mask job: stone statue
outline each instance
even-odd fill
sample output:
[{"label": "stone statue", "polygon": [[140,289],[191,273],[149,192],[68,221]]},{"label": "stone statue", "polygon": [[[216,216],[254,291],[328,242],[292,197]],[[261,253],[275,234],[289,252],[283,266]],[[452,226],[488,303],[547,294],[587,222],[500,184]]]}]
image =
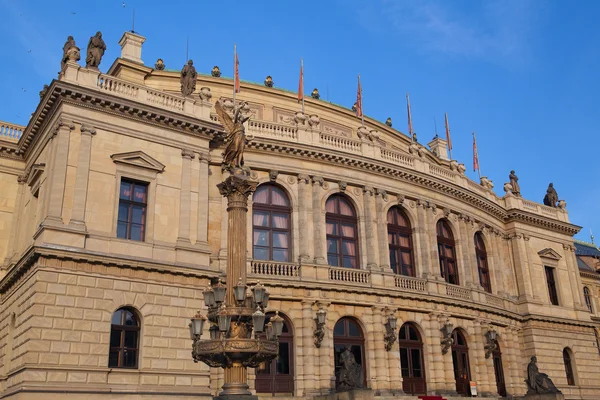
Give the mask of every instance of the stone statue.
[{"label": "stone statue", "polygon": [[244,162],[243,155],[246,143],[249,140],[246,136],[244,124],[251,116],[246,117],[242,115],[242,110],[247,107],[247,102],[241,102],[233,111],[233,120],[225,110],[219,100],[215,105],[219,121],[223,124],[226,134],[225,139],[226,147],[223,153],[222,169],[227,170],[242,169]]},{"label": "stone statue", "polygon": [[184,96],[188,96],[192,94],[195,90],[196,84],[196,79],[197,75],[195,67],[193,67],[193,61],[189,60],[183,68],[181,72],[181,76],[180,80],[181,86],[181,91]]},{"label": "stone statue", "polygon": [[339,383],[338,390],[341,391],[359,389],[363,387],[363,373],[362,366],[357,363],[353,354],[347,345],[344,350],[340,355],[340,364],[341,366],[339,376]]},{"label": "stone statue", "polygon": [[158,58],[155,64],[155,69],[161,71],[165,69],[165,65],[163,60],[161,59],[163,58]]},{"label": "stone statue", "polygon": [[556,191],[553,186],[553,183],[550,183],[547,190],[546,194],[543,200],[543,202],[546,206],[557,207],[558,200],[558,196]]},{"label": "stone statue", "polygon": [[91,37],[88,43],[86,59],[86,68],[98,69],[105,51],[106,47],[105,43],[102,38],[102,34],[99,30],[95,36]]},{"label": "stone statue", "polygon": [[75,62],[80,60],[80,49],[76,46],[74,38],[72,36],[68,36],[68,38],[63,47],[63,54],[61,62],[61,72],[65,66],[68,61],[75,61]]},{"label": "stone statue", "polygon": [[516,175],[514,170],[511,170],[509,176],[509,180],[510,184],[512,187],[512,193],[516,196],[520,196],[520,187],[518,183],[518,178]]},{"label": "stone statue", "polygon": [[527,378],[525,381],[528,387],[527,395],[540,394],[557,393],[561,393],[555,386],[550,378],[545,373],[540,373],[536,364],[537,360],[536,356],[532,356],[527,368]]}]

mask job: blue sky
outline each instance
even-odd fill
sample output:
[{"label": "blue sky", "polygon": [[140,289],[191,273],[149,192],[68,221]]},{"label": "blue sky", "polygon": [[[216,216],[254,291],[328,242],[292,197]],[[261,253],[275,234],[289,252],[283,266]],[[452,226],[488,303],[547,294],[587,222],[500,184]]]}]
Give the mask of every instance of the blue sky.
[{"label": "blue sky", "polygon": [[296,91],[300,56],[304,58],[306,92],[317,86],[323,98],[350,108],[356,97],[356,76],[360,72],[365,114],[382,121],[391,116],[395,127],[406,133],[405,93],[410,92],[414,128],[423,143],[434,137],[434,117],[442,134],[444,111],[449,113],[454,148],[452,157],[467,165],[469,177],[477,179],[472,169],[472,131],[476,131],[482,173],[494,181],[496,193],[503,195],[502,187],[511,168],[517,172],[524,197],[541,203],[549,182],[553,182],[560,198],[566,200],[571,222],[585,227],[576,237],[588,241],[590,227],[600,237],[600,214],[594,211],[600,197],[598,155],[600,141],[597,122],[600,106],[600,26],[596,20],[600,12],[600,2],[581,0],[576,2],[536,0],[406,0],[260,1],[247,2],[191,1],[26,1],[0,0],[0,12],[6,23],[0,24],[2,93],[0,97],[0,119],[25,125],[39,100],[38,91],[58,75],[63,43],[72,34],[83,53],[91,35],[100,29],[108,48],[100,68],[104,72],[121,52],[117,42],[125,30],[131,29],[132,12],[135,7],[135,30],[147,38],[141,58],[150,66],[161,56],[168,68],[180,69],[185,62],[186,40],[189,36],[189,54],[199,72],[207,73],[218,64],[225,75],[231,76],[233,43],[237,42],[242,80],[261,82],[271,74],[277,86]]}]

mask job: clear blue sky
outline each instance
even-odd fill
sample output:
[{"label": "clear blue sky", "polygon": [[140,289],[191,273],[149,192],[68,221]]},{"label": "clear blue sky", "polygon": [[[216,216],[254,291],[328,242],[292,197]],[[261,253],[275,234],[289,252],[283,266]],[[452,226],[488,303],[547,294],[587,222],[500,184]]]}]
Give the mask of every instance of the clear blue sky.
[{"label": "clear blue sky", "polygon": [[598,1],[495,0],[427,1],[410,0],[258,1],[114,1],[26,1],[0,0],[0,10],[4,23],[0,25],[2,93],[0,97],[0,120],[26,124],[38,101],[38,91],[58,74],[63,45],[68,35],[73,35],[83,54],[89,37],[101,30],[108,49],[100,68],[105,72],[120,52],[118,41],[124,31],[131,29],[132,12],[135,7],[135,31],[147,37],[142,57],[149,66],[160,56],[169,68],[181,69],[185,61],[186,37],[189,37],[189,54],[199,72],[207,73],[218,64],[225,75],[231,76],[233,43],[237,42],[242,80],[261,82],[271,74],[277,86],[296,91],[300,57],[304,57],[306,93],[317,86],[323,97],[350,108],[356,97],[356,75],[361,74],[365,114],[382,121],[391,116],[395,127],[406,133],[405,92],[411,95],[414,129],[425,144],[434,134],[434,116],[442,134],[444,111],[449,113],[455,158],[467,165],[469,177],[477,179],[472,169],[472,132],[476,130],[482,174],[492,179],[499,195],[511,169],[516,169],[524,198],[541,202],[549,182],[553,182],[560,198],[566,200],[571,222],[585,227],[577,237],[588,241],[590,227],[600,237],[600,213],[595,213],[600,197],[598,153],[600,142],[597,123],[600,107],[600,30]]}]

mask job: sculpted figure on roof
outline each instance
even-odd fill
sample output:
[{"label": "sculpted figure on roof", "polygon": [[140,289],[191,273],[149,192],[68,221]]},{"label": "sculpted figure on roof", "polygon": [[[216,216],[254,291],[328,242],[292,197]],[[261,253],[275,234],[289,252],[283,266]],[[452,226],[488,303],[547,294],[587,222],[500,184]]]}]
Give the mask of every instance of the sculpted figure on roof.
[{"label": "sculpted figure on roof", "polygon": [[553,186],[553,183],[550,183],[549,185],[545,196],[543,202],[545,205],[553,207],[557,207],[558,200],[558,196],[556,191]]},{"label": "sculpted figure on roof", "polygon": [[98,31],[95,36],[91,37],[88,43],[86,59],[86,68],[91,68],[98,69],[105,51],[106,47],[105,43],[102,38],[102,32]]},{"label": "sculpted figure on roof", "polygon": [[197,73],[192,60],[189,60],[183,68],[181,72],[181,76],[180,80],[181,86],[181,91],[184,96],[189,96],[194,92],[196,87],[196,83]]},{"label": "sculpted figure on roof", "polygon": [[76,45],[73,36],[69,36],[63,47],[63,54],[61,62],[61,70],[63,69],[68,61],[75,61],[75,62],[80,60],[80,49]]},{"label": "sculpted figure on roof", "polygon": [[509,176],[509,180],[512,187],[512,193],[516,196],[520,196],[520,187],[518,183],[518,178],[514,170],[511,170]]}]

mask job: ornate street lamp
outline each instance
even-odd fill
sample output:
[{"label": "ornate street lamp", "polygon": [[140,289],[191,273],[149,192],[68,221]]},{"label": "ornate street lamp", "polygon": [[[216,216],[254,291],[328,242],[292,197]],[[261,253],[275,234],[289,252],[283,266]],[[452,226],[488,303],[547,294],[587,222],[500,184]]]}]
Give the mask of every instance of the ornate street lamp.
[{"label": "ornate street lamp", "polygon": [[485,334],[486,340],[486,345],[484,346],[485,354],[485,358],[489,358],[494,351],[498,348],[497,339],[497,333],[491,324]]},{"label": "ornate street lamp", "polygon": [[190,335],[192,340],[198,339],[201,337],[203,329],[204,324],[207,318],[200,313],[200,311],[198,311],[196,315],[192,318],[191,319],[191,323],[189,324],[190,330]]},{"label": "ornate street lamp", "polygon": [[441,341],[442,349],[442,354],[446,354],[452,345],[454,341],[452,335],[454,328],[453,329],[453,324],[449,322],[447,322],[442,326],[441,330],[443,336]]},{"label": "ornate street lamp", "polygon": [[[224,181],[217,185],[221,195],[227,198],[227,215],[229,228],[227,232],[227,262],[224,282],[219,281],[204,291],[204,300],[208,310],[208,319],[211,325],[209,330],[210,338],[201,340],[200,335],[205,321],[202,316],[196,316],[191,323],[190,334],[193,339],[193,347],[192,356],[195,362],[201,361],[212,367],[220,367],[224,369],[224,382],[223,389],[219,396],[220,400],[247,400],[252,395],[247,384],[247,368],[254,368],[277,357],[278,353],[278,338],[282,331],[283,319],[276,314],[265,328],[265,308],[268,304],[269,296],[265,287],[258,282],[249,293],[246,279],[247,245],[247,222],[248,198],[256,189],[258,182],[251,180],[249,169],[241,164],[243,149],[228,145],[223,154],[222,170],[230,174]],[[227,131],[216,135],[215,143],[221,143],[225,137],[233,136],[232,143],[245,143],[246,102],[234,106],[233,119],[220,102],[214,105],[219,119]],[[266,332],[266,337],[259,334]]]},{"label": "ornate street lamp", "polygon": [[386,351],[390,351],[392,349],[393,345],[397,339],[396,330],[397,323],[397,319],[392,312],[388,317],[387,321],[384,325],[385,329],[384,339],[385,347]]},{"label": "ornate street lamp", "polygon": [[323,308],[319,308],[316,314],[317,316],[315,320],[316,324],[316,328],[313,334],[315,347],[320,348],[325,332],[325,327],[327,312]]}]

